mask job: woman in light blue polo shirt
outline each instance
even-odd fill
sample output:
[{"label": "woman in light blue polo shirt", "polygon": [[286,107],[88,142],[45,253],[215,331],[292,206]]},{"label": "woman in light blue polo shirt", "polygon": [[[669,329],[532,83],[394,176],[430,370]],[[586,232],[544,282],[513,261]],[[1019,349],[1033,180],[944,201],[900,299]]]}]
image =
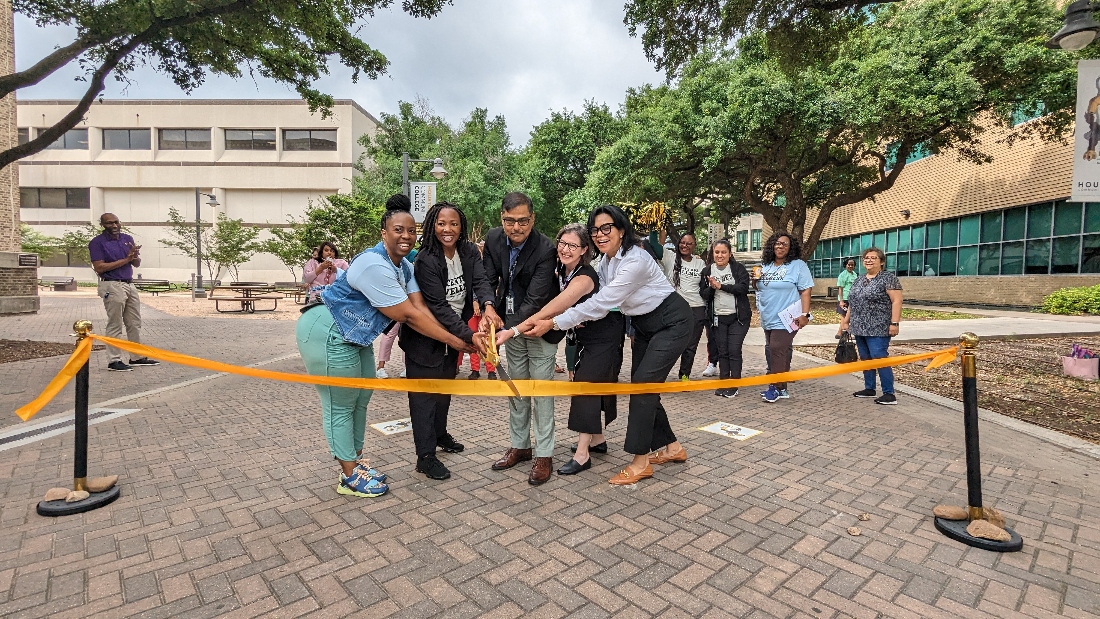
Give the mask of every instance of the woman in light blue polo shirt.
[{"label": "woman in light blue polo shirt", "polygon": [[[414,277],[412,266],[406,258],[416,242],[416,225],[408,210],[388,209],[381,219],[381,242],[355,257],[346,271],[321,293],[322,303],[306,308],[297,322],[296,338],[307,372],[312,375],[358,378],[372,378],[376,375],[372,343],[382,332],[398,323],[407,323],[419,332],[459,350],[484,352],[484,335],[475,336],[476,347],[470,346],[444,328],[425,305]],[[321,398],[323,426],[331,454],[342,466],[337,493],[362,497],[375,497],[386,493],[385,475],[373,469],[362,456],[366,423],[366,410],[372,390],[316,386]]]},{"label": "woman in light blue polo shirt", "polygon": [[[813,279],[807,264],[801,258],[801,246],[799,241],[786,231],[780,231],[773,234],[764,245],[762,253],[762,269],[760,277],[755,284],[756,298],[761,324],[765,331],[765,353],[769,374],[789,372],[793,351],[793,341],[798,329],[805,327],[812,318],[810,311],[810,297],[813,285]],[[761,395],[766,402],[773,403],[781,398],[789,398],[786,382],[772,384]],[[799,303],[791,325],[786,325],[781,313]]]}]

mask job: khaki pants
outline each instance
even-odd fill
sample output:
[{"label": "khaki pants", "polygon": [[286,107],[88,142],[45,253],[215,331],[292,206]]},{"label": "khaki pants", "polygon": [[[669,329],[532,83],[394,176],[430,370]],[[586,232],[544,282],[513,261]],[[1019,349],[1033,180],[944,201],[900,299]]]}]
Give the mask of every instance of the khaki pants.
[{"label": "khaki pants", "polygon": [[[552,457],[555,444],[555,413],[553,397],[542,396],[538,397],[509,397],[509,424],[511,447],[519,449],[532,449],[531,435],[534,434],[534,457]],[[507,363],[506,369],[511,379],[553,380],[557,347],[538,337],[519,336],[508,340],[505,344]]]},{"label": "khaki pants", "polygon": [[[141,325],[140,308],[140,301],[137,288],[129,283],[118,281],[100,280],[98,287],[98,296],[102,299],[108,318],[107,326],[105,331],[107,336],[118,339],[126,339],[135,343],[140,343],[140,329]],[[111,346],[107,346],[110,362],[122,360],[120,350]]]}]

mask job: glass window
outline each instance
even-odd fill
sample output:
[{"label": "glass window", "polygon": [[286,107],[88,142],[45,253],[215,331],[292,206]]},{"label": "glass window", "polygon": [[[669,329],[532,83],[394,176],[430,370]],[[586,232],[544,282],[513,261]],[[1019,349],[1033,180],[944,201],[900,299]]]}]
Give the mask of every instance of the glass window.
[{"label": "glass window", "polygon": [[1069,236],[1071,237],[1057,238],[1053,240],[1053,247],[1051,265],[1051,273],[1077,273],[1080,259],[1080,236]]},{"label": "glass window", "polygon": [[28,188],[20,187],[20,208],[39,208],[39,196],[37,188]]},{"label": "glass window", "polygon": [[[873,236],[872,246],[885,251],[886,239],[886,232],[876,232]],[[865,246],[864,249],[868,249]]]},{"label": "glass window", "polygon": [[310,150],[315,151],[337,151],[337,134],[336,130],[312,130],[310,138]]},{"label": "glass window", "polygon": [[980,218],[977,214],[973,216],[965,217],[960,219],[959,236],[959,245],[969,245],[978,243],[979,239]]},{"label": "glass window", "polygon": [[897,254],[892,253],[887,254],[886,269],[884,270],[891,271],[897,271]]},{"label": "glass window", "polygon": [[106,150],[149,150],[151,146],[150,129],[103,129],[103,148]]},{"label": "glass window", "polygon": [[25,208],[53,208],[62,209],[66,208],[85,209],[90,209],[90,190],[86,188],[25,188],[20,188],[20,207]]},{"label": "glass window", "polygon": [[940,247],[952,247],[958,245],[958,232],[959,224],[958,220],[949,220],[941,222],[941,238]]},{"label": "glass window", "polygon": [[50,149],[67,149],[88,150],[88,129],[71,129],[45,148]]},{"label": "glass window", "polygon": [[41,188],[39,191],[39,201],[41,208],[66,208],[66,190],[59,188]]},{"label": "glass window", "polygon": [[762,229],[756,229],[750,231],[751,245],[751,251],[760,251],[762,248]]},{"label": "glass window", "polygon": [[1003,236],[1003,240],[1020,240],[1025,238],[1025,229],[1027,208],[1023,207],[1012,209],[1004,212]]},{"label": "glass window", "polygon": [[841,242],[841,257],[847,257],[851,255],[851,241],[850,237],[845,237],[840,240]]},{"label": "glass window", "polygon": [[831,239],[831,249],[830,253],[831,257],[839,259],[843,256],[841,239]]},{"label": "glass window", "polygon": [[1029,206],[1028,211],[1027,238],[1031,239],[1036,238],[1043,238],[1051,236],[1052,210],[1052,206],[1048,203]]},{"label": "glass window", "polygon": [[926,247],[932,249],[940,247],[940,224],[938,223],[931,223],[927,224],[926,241]]},{"label": "glass window", "polygon": [[860,253],[865,250],[873,246],[873,233],[866,233],[861,235],[860,248]]},{"label": "glass window", "polygon": [[934,276],[939,274],[939,250],[929,250],[925,252],[924,259],[924,269],[923,276]]},{"label": "glass window", "polygon": [[17,132],[18,140],[18,144],[21,145],[26,143],[30,141],[30,128],[24,128],[18,128]]},{"label": "glass window", "polygon": [[1082,219],[1082,203],[1062,202],[1056,203],[1054,214],[1054,236],[1075,235],[1081,233]]},{"label": "glass window", "polygon": [[276,150],[275,130],[225,129],[225,146],[226,150],[263,150],[272,151]]},{"label": "glass window", "polygon": [[1025,274],[1045,274],[1049,273],[1050,247],[1050,239],[1044,239],[1042,240],[1031,240],[1027,241],[1025,251]]},{"label": "glass window", "polygon": [[[849,256],[855,257],[859,255],[861,251],[861,237],[858,235],[851,237],[850,251]],[[858,265],[858,259],[857,262]]]},{"label": "glass window", "polygon": [[886,244],[885,251],[890,252],[896,252],[898,248],[898,230],[887,230],[886,237]]},{"label": "glass window", "polygon": [[925,228],[924,224],[919,226],[913,226],[911,234],[911,249],[916,250],[924,249],[925,245]]},{"label": "glass window", "polygon": [[211,148],[210,129],[186,129],[186,141],[188,150],[208,150]]},{"label": "glass window", "polygon": [[70,188],[65,190],[66,196],[66,208],[73,208],[90,209],[90,190],[87,188]]},{"label": "glass window", "polygon": [[958,251],[958,264],[957,275],[976,275],[978,263],[978,250],[977,246],[967,246],[965,247],[960,247]]},{"label": "glass window", "polygon": [[1002,245],[1001,260],[1001,275],[1019,275],[1024,273],[1024,242],[1007,242]]},{"label": "glass window", "polygon": [[744,252],[748,250],[748,230],[739,230],[736,234],[737,251]]},{"label": "glass window", "polygon": [[160,129],[158,142],[160,150],[209,150],[211,146],[210,137],[210,129]]},{"label": "glass window", "polygon": [[956,268],[957,248],[951,248],[949,249],[943,249],[940,251],[939,270],[939,275],[946,276],[952,276],[956,275]]},{"label": "glass window", "polygon": [[291,151],[337,151],[336,130],[284,130],[284,150]]},{"label": "glass window", "polygon": [[1086,233],[1100,232],[1100,203],[1085,203],[1085,223],[1084,227]]},{"label": "glass window", "polygon": [[980,246],[979,253],[978,274],[983,275],[998,275],[1000,266],[1000,244],[986,244]]},{"label": "glass window", "polygon": [[911,246],[911,228],[899,228],[898,247],[899,252],[909,250]]},{"label": "glass window", "polygon": [[1083,243],[1081,269],[1081,273],[1100,273],[1100,234],[1088,235],[1083,237]]},{"label": "glass window", "polygon": [[992,213],[985,213],[981,215],[981,234],[980,241],[983,243],[993,243],[1001,241],[1002,221],[1002,215],[1000,211]]},{"label": "glass window", "polygon": [[895,273],[900,277],[907,276],[909,275],[910,263],[910,252],[899,252],[897,256],[897,265]]}]

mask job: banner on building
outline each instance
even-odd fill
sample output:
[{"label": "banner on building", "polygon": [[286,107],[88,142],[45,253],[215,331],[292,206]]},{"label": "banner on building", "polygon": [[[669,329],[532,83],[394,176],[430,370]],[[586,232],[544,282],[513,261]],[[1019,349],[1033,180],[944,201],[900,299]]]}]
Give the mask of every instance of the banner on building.
[{"label": "banner on building", "polygon": [[1100,60],[1083,60],[1078,62],[1078,77],[1074,140],[1074,161],[1071,194],[1070,201],[1100,201]]},{"label": "banner on building", "polygon": [[412,206],[412,214],[416,223],[423,223],[427,212],[432,205],[436,203],[436,182],[410,182],[410,198]]},{"label": "banner on building", "polygon": [[715,241],[720,240],[726,237],[726,226],[720,222],[716,223],[712,222],[707,224],[707,231],[709,243],[713,244]]}]

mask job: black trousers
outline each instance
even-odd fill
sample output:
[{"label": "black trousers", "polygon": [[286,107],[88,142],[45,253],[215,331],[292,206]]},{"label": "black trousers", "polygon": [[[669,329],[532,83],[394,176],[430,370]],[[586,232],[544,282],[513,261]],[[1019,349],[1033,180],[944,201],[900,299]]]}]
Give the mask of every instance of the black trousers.
[{"label": "black trousers", "polygon": [[706,332],[708,339],[707,345],[708,359],[708,364],[713,364],[717,366],[718,362],[718,350],[715,329],[715,327],[708,323],[706,327]]},{"label": "black trousers", "polygon": [[[684,298],[674,291],[656,309],[646,314],[630,318],[636,332],[632,348],[631,383],[664,382],[677,361],[683,354],[694,327],[693,313]],[[667,414],[662,404],[660,394],[632,394],[629,401],[628,422],[624,451],[636,455],[646,454],[663,447],[677,440],[671,428]]]},{"label": "black trousers", "polygon": [[[784,373],[790,371],[793,354],[793,340],[797,332],[788,332],[785,328],[770,330],[765,329],[765,354],[768,374]],[[778,390],[787,389],[787,382],[773,383]]]},{"label": "black trousers", "polygon": [[703,307],[694,308],[689,306],[692,317],[691,331],[687,340],[687,346],[681,355],[678,378],[681,376],[690,376],[692,368],[701,336],[708,322],[707,310],[705,306]]},{"label": "black trousers", "polygon": [[742,378],[743,360],[742,349],[749,327],[749,322],[742,323],[738,322],[736,314],[726,316],[718,316],[718,324],[712,328],[718,352],[718,362],[720,374],[720,378]]},{"label": "black trousers", "polygon": [[[420,457],[435,454],[438,437],[447,433],[447,422],[451,399],[450,395],[408,392],[413,437],[417,456]],[[448,348],[448,353],[439,367],[426,367],[417,364],[406,356],[406,374],[407,378],[446,379],[454,379],[457,374],[458,352]]]}]

